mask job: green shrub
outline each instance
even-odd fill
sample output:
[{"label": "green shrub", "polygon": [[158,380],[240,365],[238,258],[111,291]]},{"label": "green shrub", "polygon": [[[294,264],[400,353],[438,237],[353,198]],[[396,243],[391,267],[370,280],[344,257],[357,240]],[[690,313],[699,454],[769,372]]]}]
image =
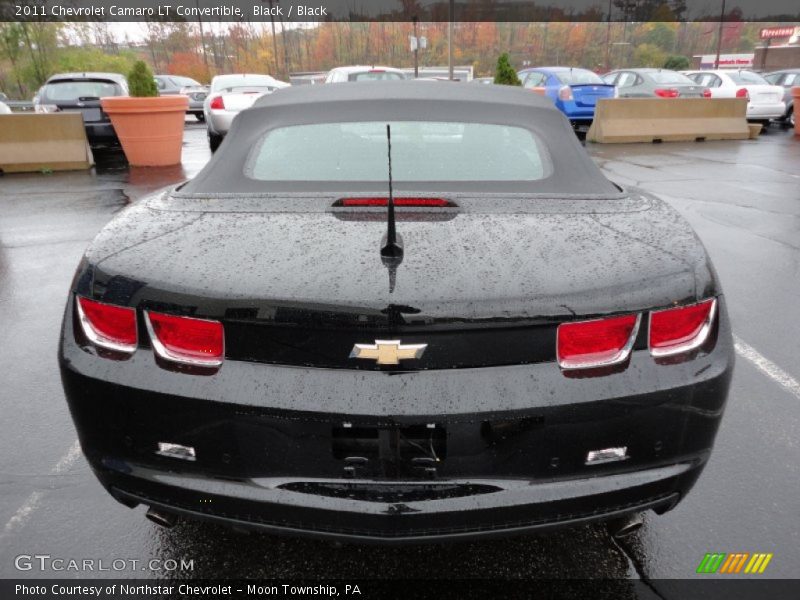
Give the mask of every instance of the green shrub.
[{"label": "green shrub", "polygon": [[690,63],[689,59],[685,56],[675,55],[670,55],[664,63],[663,68],[673,70],[686,70],[690,68]]},{"label": "green shrub", "polygon": [[139,60],[134,63],[133,67],[127,76],[130,96],[135,97],[153,97],[158,96],[158,89],[152,72],[145,62]]},{"label": "green shrub", "polygon": [[521,86],[522,84],[510,62],[508,53],[502,53],[498,59],[494,81],[495,84],[506,85]]}]

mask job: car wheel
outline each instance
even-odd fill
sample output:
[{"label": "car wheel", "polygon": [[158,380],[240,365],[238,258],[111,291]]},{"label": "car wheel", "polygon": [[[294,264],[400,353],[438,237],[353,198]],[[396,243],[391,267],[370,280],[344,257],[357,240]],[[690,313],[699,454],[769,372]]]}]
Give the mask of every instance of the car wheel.
[{"label": "car wheel", "polygon": [[202,113],[195,113],[195,115],[196,119],[200,122],[205,122],[205,115]]},{"label": "car wheel", "polygon": [[209,131],[208,135],[209,145],[211,152],[215,152],[221,143],[223,138],[219,135]]}]

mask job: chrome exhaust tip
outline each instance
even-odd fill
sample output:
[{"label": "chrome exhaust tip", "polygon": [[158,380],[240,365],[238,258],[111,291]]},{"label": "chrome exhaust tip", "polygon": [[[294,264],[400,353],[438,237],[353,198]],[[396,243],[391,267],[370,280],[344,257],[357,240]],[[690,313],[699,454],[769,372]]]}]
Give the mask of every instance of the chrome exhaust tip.
[{"label": "chrome exhaust tip", "polygon": [[160,511],[150,506],[146,513],[146,518],[152,522],[160,526],[168,529],[173,527],[178,521],[178,517],[170,513]]},{"label": "chrome exhaust tip", "polygon": [[626,537],[638,531],[643,525],[643,513],[633,513],[633,514],[609,521],[607,526],[610,534],[617,539]]}]

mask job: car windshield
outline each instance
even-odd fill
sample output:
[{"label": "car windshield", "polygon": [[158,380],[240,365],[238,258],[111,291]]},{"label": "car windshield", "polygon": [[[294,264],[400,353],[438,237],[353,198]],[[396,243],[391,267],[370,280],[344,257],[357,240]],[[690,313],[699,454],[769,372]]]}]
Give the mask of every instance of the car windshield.
[{"label": "car windshield", "polygon": [[737,84],[752,84],[769,85],[769,83],[761,76],[751,71],[731,71],[726,74]]},{"label": "car windshield", "polygon": [[650,72],[649,75],[654,82],[658,84],[692,85],[696,85],[696,82],[685,75],[674,71],[664,70],[666,71],[658,71]]},{"label": "car windshield", "polygon": [[579,85],[586,84],[593,85],[598,84],[602,85],[604,82],[597,73],[583,69],[570,69],[569,71],[559,72],[556,75],[560,82],[566,85]]},{"label": "car windshield", "polygon": [[[421,181],[442,182],[465,181],[533,181],[549,175],[549,163],[544,147],[530,130],[516,126],[478,123],[406,121],[391,123],[393,180],[400,182]],[[254,148],[246,164],[245,173],[248,178],[264,181],[383,181],[387,179],[387,150],[386,121],[371,122],[323,123],[282,127],[269,131]]]},{"label": "car windshield", "polygon": [[122,95],[122,88],[117,84],[107,80],[82,80],[76,81],[64,80],[49,83],[43,88],[40,97],[40,101],[45,102],[72,102],[76,101],[80,98],[99,98]]},{"label": "car windshield", "polygon": [[234,75],[215,78],[212,85],[213,92],[225,89],[246,88],[266,88],[274,86],[274,81],[270,76],[254,75]]},{"label": "car windshield", "polygon": [[406,78],[400,73],[390,71],[372,70],[363,72],[351,73],[348,77],[349,81],[376,81],[399,80],[403,80]]}]

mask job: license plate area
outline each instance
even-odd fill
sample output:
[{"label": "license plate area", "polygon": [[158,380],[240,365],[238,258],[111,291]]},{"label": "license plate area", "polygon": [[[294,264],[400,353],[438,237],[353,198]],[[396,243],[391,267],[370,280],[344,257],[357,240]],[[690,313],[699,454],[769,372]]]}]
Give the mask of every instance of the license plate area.
[{"label": "license plate area", "polygon": [[346,476],[354,477],[367,476],[380,476],[389,478],[404,477],[434,477],[438,468],[447,457],[447,434],[445,428],[435,423],[403,426],[369,427],[346,424],[332,428],[331,439],[331,449],[334,459],[343,461]]}]

